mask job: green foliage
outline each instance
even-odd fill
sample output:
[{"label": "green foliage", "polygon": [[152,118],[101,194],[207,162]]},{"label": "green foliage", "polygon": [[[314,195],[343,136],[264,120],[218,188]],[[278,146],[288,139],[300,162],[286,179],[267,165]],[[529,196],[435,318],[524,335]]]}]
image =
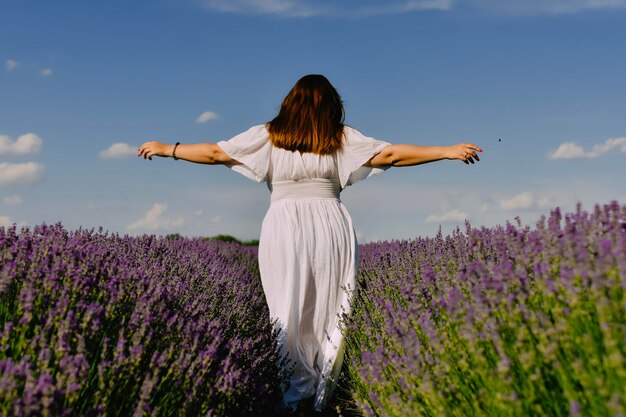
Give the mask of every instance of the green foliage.
[{"label": "green foliage", "polygon": [[237,243],[243,246],[258,246],[259,242],[259,240],[258,239],[252,240],[242,241],[230,235],[229,235],[220,234],[212,237],[207,237],[204,239],[209,240],[214,240],[228,242],[232,242]]}]

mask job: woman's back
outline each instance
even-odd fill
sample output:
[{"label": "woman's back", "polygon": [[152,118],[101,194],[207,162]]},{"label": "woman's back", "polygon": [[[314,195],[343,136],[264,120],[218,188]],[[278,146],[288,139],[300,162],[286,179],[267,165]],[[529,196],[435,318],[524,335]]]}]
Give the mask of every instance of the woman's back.
[{"label": "woman's back", "polygon": [[274,146],[269,139],[269,133],[265,125],[256,125],[227,141],[221,141],[217,144],[238,163],[228,167],[257,182],[267,182],[268,188],[272,190],[272,184],[279,182],[292,181],[302,181],[310,179],[329,179],[338,185],[340,191],[348,186],[387,169],[389,167],[367,167],[362,165],[390,143],[365,136],[357,130],[348,126],[344,127],[343,147],[331,154],[318,154],[310,152],[301,153],[297,151],[291,151]]},{"label": "woman's back", "polygon": [[291,151],[276,147],[272,147],[267,181],[270,185],[275,182],[290,181],[301,181],[309,179],[323,179],[336,180],[339,184],[339,178],[337,165],[336,154],[329,154],[321,155],[309,152],[305,153],[301,153],[297,151]]}]

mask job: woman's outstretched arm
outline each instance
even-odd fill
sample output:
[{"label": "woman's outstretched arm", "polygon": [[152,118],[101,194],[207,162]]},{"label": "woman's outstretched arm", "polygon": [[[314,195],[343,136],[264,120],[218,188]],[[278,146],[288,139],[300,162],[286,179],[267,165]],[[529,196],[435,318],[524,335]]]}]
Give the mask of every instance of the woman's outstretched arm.
[{"label": "woman's outstretched arm", "polygon": [[471,144],[460,144],[449,146],[422,146],[403,144],[395,144],[387,146],[364,165],[371,167],[388,166],[411,166],[446,159],[458,159],[463,161],[467,164],[480,160],[476,152],[482,152],[482,149],[475,145]]},{"label": "woman's outstretched arm", "polygon": [[[179,144],[176,148],[176,158],[196,163],[207,164],[231,164],[237,162],[228,156],[217,144],[211,143],[199,143],[197,144]],[[152,156],[168,157],[172,157],[174,145],[151,141],[143,143],[138,149],[138,157],[143,155],[144,159],[152,159]]]}]

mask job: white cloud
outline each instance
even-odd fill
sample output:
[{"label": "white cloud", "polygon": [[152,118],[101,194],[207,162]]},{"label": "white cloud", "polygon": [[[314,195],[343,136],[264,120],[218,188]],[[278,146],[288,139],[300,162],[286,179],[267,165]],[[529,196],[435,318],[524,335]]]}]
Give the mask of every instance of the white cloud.
[{"label": "white cloud", "polygon": [[124,143],[113,143],[110,147],[103,151],[99,152],[99,159],[115,159],[128,158],[136,154],[136,148],[128,144]]},{"label": "white cloud", "polygon": [[38,153],[41,149],[42,145],[42,141],[35,133],[27,133],[20,136],[14,141],[10,136],[0,134],[0,156],[14,156]]},{"label": "white cloud", "polygon": [[569,14],[590,11],[613,10],[622,9],[626,8],[626,0],[522,0],[471,0],[470,3],[477,7],[508,14]]},{"label": "white cloud", "polygon": [[222,12],[253,14],[263,14],[278,15],[288,17],[309,17],[321,14],[321,9],[307,4],[305,2],[296,0],[205,0],[203,3],[207,8]]},{"label": "white cloud", "polygon": [[219,116],[215,113],[210,111],[206,111],[199,116],[198,117],[196,121],[198,123],[204,123],[210,120],[213,120],[218,119]]},{"label": "white cloud", "polygon": [[526,209],[532,207],[534,204],[534,198],[532,193],[528,191],[516,195],[508,199],[500,200],[500,208],[507,210]]},{"label": "white cloud", "polygon": [[555,150],[549,153],[549,159],[572,159],[581,158],[585,157],[585,153],[583,149],[579,146],[572,142],[567,142],[562,144]]},{"label": "white cloud", "polygon": [[7,228],[12,227],[14,223],[16,224],[16,228],[18,231],[23,228],[28,226],[28,223],[22,220],[23,221],[16,221],[12,220],[9,216],[0,216],[0,227],[4,227]]},{"label": "white cloud", "polygon": [[30,185],[41,181],[44,177],[44,165],[33,162],[29,162],[25,163],[0,163],[0,186]]},{"label": "white cloud", "polygon": [[9,227],[13,225],[13,222],[10,217],[6,216],[0,216],[0,227]]},{"label": "white cloud", "polygon": [[455,209],[444,213],[440,215],[429,215],[426,220],[427,223],[451,223],[464,222],[468,218],[467,214],[463,212],[458,209]]},{"label": "white cloud", "polygon": [[199,209],[195,211],[195,215],[198,216],[202,216],[204,212],[203,211],[202,209]]},{"label": "white cloud", "polygon": [[142,219],[136,221],[127,226],[127,230],[170,230],[174,228],[182,226],[184,223],[184,218],[181,216],[174,218],[166,218],[164,215],[167,210],[167,205],[162,203],[154,203]]},{"label": "white cloud", "polygon": [[209,9],[224,12],[247,14],[263,14],[284,17],[310,17],[319,16],[342,17],[363,17],[390,14],[395,14],[425,10],[447,10],[451,8],[453,0],[406,0],[368,1],[359,0],[339,2],[328,0],[323,1],[301,0],[204,0],[203,5]]},{"label": "white cloud", "polygon": [[14,70],[17,66],[18,64],[15,60],[11,59],[7,59],[5,62],[5,67],[6,71],[10,71]]},{"label": "white cloud", "polygon": [[247,14],[261,14],[285,17],[311,17],[320,16],[357,18],[380,15],[406,13],[427,10],[437,10],[446,11],[461,7],[480,9],[502,14],[513,15],[546,14],[569,14],[590,11],[597,11],[626,9],[626,0],[386,0],[344,0],[340,2],[332,0],[203,0],[201,4],[207,9],[224,12]]},{"label": "white cloud", "polygon": [[409,12],[413,12],[427,10],[449,10],[452,6],[452,0],[414,0],[416,1],[390,2],[385,2],[374,6],[360,5],[355,8],[348,8],[344,10],[337,10],[333,13],[336,15],[344,15],[354,17],[364,17],[382,15],[400,14]]},{"label": "white cloud", "polygon": [[548,154],[549,159],[570,159],[591,158],[595,158],[607,153],[616,148],[618,148],[622,153],[626,153],[626,137],[622,137],[618,138],[609,138],[603,143],[594,145],[590,151],[586,151],[581,147],[572,142],[567,142],[563,143],[555,150]]},{"label": "white cloud", "polygon": [[401,11],[409,11],[430,9],[443,10],[447,10],[451,8],[453,1],[451,0],[414,0],[412,1],[406,1],[400,8]]},{"label": "white cloud", "polygon": [[39,71],[39,74],[44,77],[50,77],[53,73],[52,68],[47,67],[39,70],[40,66],[37,62],[28,62],[24,63],[24,62],[19,63],[13,59],[10,58],[5,60],[4,68],[8,72],[15,70],[19,66],[20,66],[31,71]]},{"label": "white cloud", "polygon": [[3,202],[7,205],[18,205],[22,203],[23,201],[22,197],[19,195],[13,195],[9,196],[5,196],[3,199]]},{"label": "white cloud", "polygon": [[222,218],[221,215],[218,215],[214,216],[211,220],[211,222],[216,223],[220,222]]},{"label": "white cloud", "polygon": [[557,199],[552,198],[548,197],[542,197],[537,200],[537,204],[540,208],[544,209],[546,208],[550,208],[550,209],[560,205]]}]

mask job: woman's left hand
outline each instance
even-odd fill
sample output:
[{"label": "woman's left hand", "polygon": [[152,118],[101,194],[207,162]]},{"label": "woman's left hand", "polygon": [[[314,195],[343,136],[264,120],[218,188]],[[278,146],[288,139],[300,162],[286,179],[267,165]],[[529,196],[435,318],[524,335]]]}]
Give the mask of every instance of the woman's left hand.
[{"label": "woman's left hand", "polygon": [[457,144],[457,145],[448,146],[447,159],[458,159],[462,161],[467,164],[471,163],[474,164],[474,158],[477,162],[480,160],[476,152],[482,152],[482,149],[475,145],[471,144]]},{"label": "woman's left hand", "polygon": [[152,141],[143,143],[138,149],[138,157],[143,155],[144,159],[152,159],[152,156],[157,156],[164,157],[168,156],[167,150],[168,146],[166,144],[154,141]]}]

